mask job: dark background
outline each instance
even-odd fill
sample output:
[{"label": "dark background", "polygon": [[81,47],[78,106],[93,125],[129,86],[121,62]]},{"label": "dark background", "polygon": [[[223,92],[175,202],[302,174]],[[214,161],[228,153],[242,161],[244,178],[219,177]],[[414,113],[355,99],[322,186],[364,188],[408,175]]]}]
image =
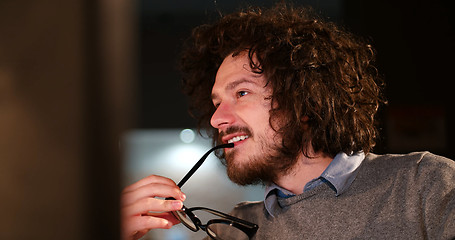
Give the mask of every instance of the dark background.
[{"label": "dark background", "polygon": [[[386,83],[386,94],[389,104],[381,109],[378,117],[382,134],[374,151],[378,153],[392,152],[397,153],[426,150],[454,158],[454,117],[452,109],[452,91],[454,56],[454,36],[452,7],[445,1],[337,0],[314,1],[292,1],[296,4],[311,6],[323,16],[353,32],[369,40],[377,51],[377,63],[380,74],[384,76]],[[226,14],[248,4],[266,6],[273,5],[276,1],[195,1],[169,1],[158,5],[152,1],[142,0],[139,6],[139,52],[138,72],[139,76],[137,128],[188,128],[195,127],[195,122],[187,113],[186,99],[180,91],[180,78],[177,68],[178,55],[182,41],[189,36],[191,28],[216,18],[216,9]]]}]

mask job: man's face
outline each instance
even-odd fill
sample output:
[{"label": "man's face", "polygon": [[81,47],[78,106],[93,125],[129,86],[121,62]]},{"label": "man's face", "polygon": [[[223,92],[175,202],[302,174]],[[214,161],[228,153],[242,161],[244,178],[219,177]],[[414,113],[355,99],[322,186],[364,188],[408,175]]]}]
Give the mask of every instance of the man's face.
[{"label": "man's face", "polygon": [[272,155],[276,155],[277,147],[281,142],[281,137],[271,128],[269,120],[270,114],[272,89],[266,85],[266,80],[264,75],[253,72],[250,67],[248,55],[244,52],[234,57],[230,55],[226,57],[217,72],[215,83],[212,89],[212,100],[216,110],[211,119],[211,125],[219,131],[220,139],[221,143],[234,143],[234,148],[225,149],[227,172],[232,181],[242,185],[252,184],[262,181],[271,181],[268,176],[275,167],[273,161],[268,161]]}]

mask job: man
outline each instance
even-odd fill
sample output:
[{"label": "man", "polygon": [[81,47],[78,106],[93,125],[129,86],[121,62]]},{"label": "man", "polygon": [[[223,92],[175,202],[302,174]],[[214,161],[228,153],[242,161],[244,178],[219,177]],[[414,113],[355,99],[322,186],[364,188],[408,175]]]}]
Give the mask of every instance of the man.
[{"label": "man", "polygon": [[[427,239],[451,239],[455,237],[455,163],[448,159],[425,152],[402,155],[376,155],[371,153],[377,133],[374,118],[378,108],[384,101],[381,95],[382,83],[373,64],[374,52],[369,45],[334,25],[321,20],[305,9],[280,4],[270,10],[252,9],[228,15],[211,25],[204,25],[194,30],[192,41],[184,51],[182,62],[185,89],[192,101],[192,114],[199,119],[200,127],[213,130],[214,144],[235,143],[233,148],[224,150],[223,158],[230,180],[241,185],[263,183],[267,186],[264,202],[242,203],[235,207],[231,214],[260,226],[253,239]],[[150,176],[126,188],[123,195],[123,230],[125,239],[137,239],[152,228],[169,228],[179,222],[169,211],[181,210],[185,196],[172,180],[157,176]],[[228,236],[232,232],[220,232],[220,236]],[[173,198],[177,200],[165,200],[154,197]],[[158,214],[148,212],[164,212]]]}]

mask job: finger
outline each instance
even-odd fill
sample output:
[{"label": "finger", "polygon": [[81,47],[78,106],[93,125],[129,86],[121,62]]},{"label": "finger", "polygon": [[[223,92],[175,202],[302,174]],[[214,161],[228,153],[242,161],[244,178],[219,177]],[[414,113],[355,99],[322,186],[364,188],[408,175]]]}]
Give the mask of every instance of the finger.
[{"label": "finger", "polygon": [[150,230],[140,230],[142,231],[138,231],[135,235],[134,233],[134,238],[132,239],[139,239],[145,235]]},{"label": "finger", "polygon": [[165,185],[173,186],[177,186],[174,181],[168,178],[156,175],[150,175],[124,188],[123,192],[129,192],[148,184],[157,183],[159,183]]},{"label": "finger", "polygon": [[183,202],[179,200],[168,200],[153,198],[144,198],[130,205],[126,206],[122,208],[122,215],[127,216],[140,215],[149,212],[167,212],[179,210],[183,207]]},{"label": "finger", "polygon": [[140,200],[140,199],[154,197],[160,197],[165,198],[172,197],[178,200],[184,201],[186,198],[185,194],[176,186],[164,185],[160,183],[151,183],[153,184],[148,184],[138,188],[133,191],[127,192],[122,195],[122,206],[129,205]]},{"label": "finger", "polygon": [[156,217],[163,218],[169,221],[174,225],[176,225],[180,223],[180,220],[179,220],[172,214],[168,212],[160,213],[153,213],[149,212],[145,214],[142,215],[145,216],[152,216]]},{"label": "finger", "polygon": [[153,216],[135,216],[133,217],[129,217],[128,219],[124,219],[124,224],[122,230],[123,239],[136,239],[144,235],[151,229],[158,229],[156,228],[169,229],[174,225],[172,221],[167,220],[166,218],[162,218]]}]

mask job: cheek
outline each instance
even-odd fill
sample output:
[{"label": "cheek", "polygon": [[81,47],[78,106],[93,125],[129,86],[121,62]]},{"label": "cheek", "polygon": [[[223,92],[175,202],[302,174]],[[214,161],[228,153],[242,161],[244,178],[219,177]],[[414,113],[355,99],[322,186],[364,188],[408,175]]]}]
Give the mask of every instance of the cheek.
[{"label": "cheek", "polygon": [[254,131],[260,134],[265,134],[269,136],[273,131],[271,128],[269,119],[271,114],[269,112],[271,108],[270,103],[271,102],[259,97],[248,103],[242,106],[239,106],[238,110],[240,110],[242,114],[239,114],[244,122]]},{"label": "cheek", "polygon": [[268,110],[264,110],[257,113],[258,118],[256,118],[253,122],[253,128],[254,128],[259,132],[260,132],[264,135],[269,138],[275,135],[275,131],[274,130],[270,124],[270,120],[269,122],[270,116]]}]

